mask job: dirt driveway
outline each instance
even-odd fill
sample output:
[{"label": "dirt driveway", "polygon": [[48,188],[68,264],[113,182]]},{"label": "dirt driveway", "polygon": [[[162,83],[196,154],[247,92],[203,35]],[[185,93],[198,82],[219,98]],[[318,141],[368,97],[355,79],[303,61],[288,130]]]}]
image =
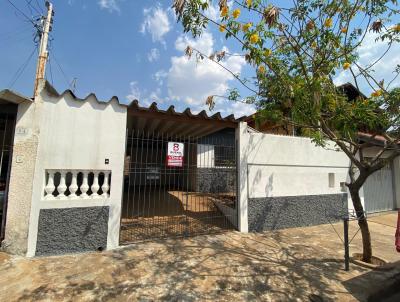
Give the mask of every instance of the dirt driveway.
[{"label": "dirt driveway", "polygon": [[[320,226],[285,230],[260,234],[244,234],[232,232],[214,236],[203,236],[182,240],[169,240],[138,244],[108,252],[28,259],[0,253],[0,301],[152,301],[156,300],[173,301],[252,301],[256,300],[273,301],[363,301],[383,284],[385,279],[400,274],[400,265],[386,271],[373,271],[352,265],[350,272],[343,271],[343,246],[331,225]],[[394,249],[395,214],[370,217],[373,241],[376,253],[393,262],[400,260],[400,255]],[[352,252],[359,250],[359,233],[355,238],[351,247]],[[334,226],[341,233],[341,224]],[[355,233],[356,229],[353,224],[350,230]]]}]

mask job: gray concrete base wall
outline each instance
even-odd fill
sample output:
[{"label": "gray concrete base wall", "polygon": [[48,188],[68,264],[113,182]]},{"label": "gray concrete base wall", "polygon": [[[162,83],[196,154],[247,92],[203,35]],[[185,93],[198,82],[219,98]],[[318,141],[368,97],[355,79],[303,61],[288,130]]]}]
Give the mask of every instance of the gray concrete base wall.
[{"label": "gray concrete base wall", "polygon": [[216,193],[231,192],[235,192],[236,172],[236,168],[220,168],[217,167],[213,168],[197,168],[197,173],[196,188],[197,192],[208,193]]},{"label": "gray concrete base wall", "polygon": [[63,254],[99,250],[105,250],[107,246],[108,223],[109,213],[109,206],[100,206],[96,207],[68,208],[40,209],[36,251],[36,256]]},{"label": "gray concrete base wall", "polygon": [[250,198],[248,201],[248,217],[249,231],[262,232],[260,231],[274,230],[286,228],[318,225],[340,220],[340,218],[347,209],[347,194],[330,194],[326,195],[291,196],[283,197]]}]

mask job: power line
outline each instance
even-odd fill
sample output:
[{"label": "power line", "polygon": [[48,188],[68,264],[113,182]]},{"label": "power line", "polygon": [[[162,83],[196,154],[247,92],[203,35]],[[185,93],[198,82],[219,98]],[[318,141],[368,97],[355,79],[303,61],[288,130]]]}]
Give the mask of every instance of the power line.
[{"label": "power line", "polygon": [[13,87],[16,82],[24,72],[29,63],[32,58],[34,54],[37,49],[37,46],[35,46],[33,50],[30,54],[27,59],[18,69],[14,75],[8,86],[10,87],[10,89]]},{"label": "power line", "polygon": [[[27,2],[28,6],[28,8],[30,12],[31,15],[33,15],[32,8]],[[26,2],[28,1],[26,0],[25,0]]]},{"label": "power line", "polygon": [[38,7],[42,12],[42,14],[44,14],[44,10],[43,9],[39,3],[38,0],[35,0]]},{"label": "power line", "polygon": [[50,56],[48,61],[49,65],[49,70],[51,82],[51,83],[54,87],[53,77],[52,68]]},{"label": "power line", "polygon": [[[24,1],[28,4],[27,5],[31,12],[32,14],[32,9],[36,11],[39,15],[42,15],[43,14],[43,10],[41,13],[35,6],[33,6],[31,2],[33,1],[31,0],[26,0]],[[40,6],[39,7],[40,9]]]},{"label": "power line", "polygon": [[[42,20],[43,20],[43,17],[41,13],[39,11],[40,18],[38,18],[35,20],[34,20],[26,15],[23,11],[16,6],[11,0],[7,0],[8,3],[12,6],[29,22],[35,27],[37,31],[36,36],[34,40],[35,43],[37,43],[37,41],[35,41],[36,37],[40,37],[41,33],[42,35],[42,30],[41,25],[38,24],[37,21]],[[25,0],[29,8],[32,7],[33,7],[28,1],[28,0]],[[33,0],[30,0],[31,1]]]},{"label": "power line", "polygon": [[32,28],[30,27],[28,28],[23,29],[25,30],[16,31],[13,33],[9,33],[2,35],[0,33],[0,39],[4,42],[18,38],[23,37],[21,36],[26,36],[26,34],[32,34]]},{"label": "power line", "polygon": [[31,25],[25,24],[22,26],[17,28],[10,31],[2,32],[0,32],[0,38],[5,37],[11,36],[17,34],[18,34],[25,31],[29,29],[31,29]]},{"label": "power line", "polygon": [[66,75],[60,64],[59,64],[57,59],[56,58],[54,54],[54,52],[50,52],[50,54],[53,58],[60,71],[64,78],[68,87],[71,88],[70,84]]},{"label": "power line", "polygon": [[36,27],[38,25],[32,20],[33,19],[29,17],[21,10],[9,0],[6,1],[11,5],[19,12],[30,22]]}]

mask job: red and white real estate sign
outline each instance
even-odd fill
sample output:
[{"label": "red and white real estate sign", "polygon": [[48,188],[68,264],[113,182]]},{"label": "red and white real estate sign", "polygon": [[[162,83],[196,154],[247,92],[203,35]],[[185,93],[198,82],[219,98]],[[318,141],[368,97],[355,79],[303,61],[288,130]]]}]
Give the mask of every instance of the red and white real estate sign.
[{"label": "red and white real estate sign", "polygon": [[184,144],[182,143],[172,142],[168,142],[167,165],[169,167],[183,167],[184,151]]}]

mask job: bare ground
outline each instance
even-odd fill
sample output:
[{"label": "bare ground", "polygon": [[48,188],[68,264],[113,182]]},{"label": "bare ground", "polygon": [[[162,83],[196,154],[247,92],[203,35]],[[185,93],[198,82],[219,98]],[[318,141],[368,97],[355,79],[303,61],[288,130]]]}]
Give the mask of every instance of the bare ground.
[{"label": "bare ground", "polygon": [[[218,235],[199,236],[192,238],[142,243],[128,246],[114,251],[29,259],[0,253],[0,301],[169,301],[254,301],[365,301],[368,296],[380,289],[387,281],[400,276],[400,264],[393,265],[384,271],[369,270],[352,264],[350,272],[343,271],[343,245],[331,225],[319,226],[284,230],[259,234],[243,234],[236,232],[228,232]],[[382,216],[370,217],[370,222],[375,254],[393,262],[400,260],[400,255],[394,249],[394,237],[396,218],[394,213]],[[351,246],[351,252],[360,251],[360,235],[357,234]],[[335,228],[340,235],[342,231],[341,224],[334,224]],[[357,229],[354,221],[351,225],[351,234],[355,233]]]}]

